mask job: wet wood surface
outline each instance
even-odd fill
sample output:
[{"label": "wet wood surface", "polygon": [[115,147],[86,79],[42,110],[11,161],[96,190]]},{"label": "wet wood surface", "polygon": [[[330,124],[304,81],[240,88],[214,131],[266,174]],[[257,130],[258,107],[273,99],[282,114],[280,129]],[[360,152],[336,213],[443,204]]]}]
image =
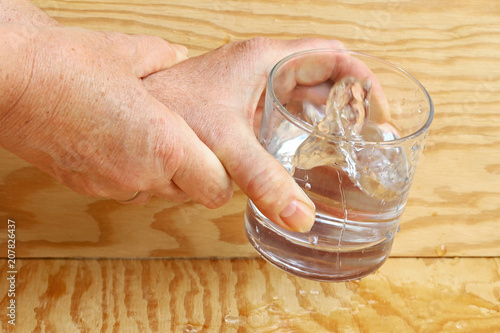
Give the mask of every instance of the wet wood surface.
[{"label": "wet wood surface", "polygon": [[[7,260],[0,260],[0,331],[35,332],[491,332],[500,331],[500,108],[500,2],[496,1],[341,1],[214,0],[210,1],[127,0],[71,1],[35,0],[36,4],[65,25],[130,33],[153,34],[188,47],[192,57],[233,41],[259,36],[279,38],[322,37],[340,39],[351,49],[378,56],[401,66],[422,82],[433,98],[436,114],[390,259],[377,273],[356,282],[329,284],[295,278],[256,258],[256,253],[246,240],[243,228],[243,214],[247,197],[238,190],[229,204],[218,210],[209,210],[193,202],[176,204],[153,200],[144,207],[124,206],[110,200],[85,197],[73,192],[12,154],[0,149],[0,249],[7,249],[7,219],[16,220],[17,289],[17,324],[14,330],[6,321],[8,300]],[[140,259],[155,258],[192,258],[190,259]],[[91,258],[137,258],[133,259],[95,259]]]},{"label": "wet wood surface", "polygon": [[[500,71],[500,1],[457,2],[407,1],[369,1],[362,4],[355,1],[203,1],[131,0],[69,1],[35,0],[36,4],[65,25],[95,29],[159,35],[169,41],[186,45],[193,57],[231,41],[260,36],[274,38],[320,37],[341,39],[349,48],[381,57],[403,67],[423,83],[434,100],[436,114],[401,223],[401,230],[395,242],[392,254],[396,256],[500,256]],[[124,206],[110,200],[90,198],[76,194],[10,153],[0,149],[0,219],[17,219],[18,227],[19,256],[28,257],[213,257],[255,256],[255,252],[247,243],[242,227],[246,196],[237,191],[232,201],[221,209],[211,211],[195,203],[175,204],[154,200],[144,207]],[[5,246],[5,223],[0,223],[0,248]]]},{"label": "wet wood surface", "polygon": [[[172,260],[56,260],[21,260],[18,264],[17,324],[16,332],[307,332],[496,332],[500,329],[500,259],[456,258],[432,259],[392,258],[378,272],[359,281],[344,283],[320,283],[291,276],[259,259],[193,260],[180,259]],[[13,331],[4,319],[0,323],[3,332]],[[8,299],[2,296],[0,300],[0,309],[6,309]],[[0,284],[0,295],[6,295],[6,284]],[[0,263],[0,271],[8,270],[6,265]]]}]

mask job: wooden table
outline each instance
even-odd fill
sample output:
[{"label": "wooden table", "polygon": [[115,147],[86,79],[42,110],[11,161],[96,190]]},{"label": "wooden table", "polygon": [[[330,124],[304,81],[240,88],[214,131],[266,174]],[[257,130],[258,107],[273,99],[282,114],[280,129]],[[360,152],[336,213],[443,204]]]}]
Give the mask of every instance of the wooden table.
[{"label": "wooden table", "polygon": [[494,332],[500,330],[500,1],[365,1],[220,0],[206,1],[131,0],[71,1],[35,0],[36,4],[65,25],[94,29],[158,35],[172,42],[186,45],[193,57],[232,41],[261,36],[280,38],[320,37],[340,39],[351,49],[381,57],[403,67],[424,84],[434,99],[436,114],[391,257],[378,272],[359,281],[333,284],[304,280],[287,274],[258,259],[246,239],[243,229],[243,214],[246,197],[238,190],[231,202],[219,210],[208,210],[195,203],[173,204],[154,199],[144,207],[124,206],[110,200],[89,198],[76,194],[10,153],[0,150],[0,250],[7,253],[7,219],[16,221],[16,331],[8,322],[8,261],[1,260],[0,313],[2,331],[33,332],[404,332]]}]

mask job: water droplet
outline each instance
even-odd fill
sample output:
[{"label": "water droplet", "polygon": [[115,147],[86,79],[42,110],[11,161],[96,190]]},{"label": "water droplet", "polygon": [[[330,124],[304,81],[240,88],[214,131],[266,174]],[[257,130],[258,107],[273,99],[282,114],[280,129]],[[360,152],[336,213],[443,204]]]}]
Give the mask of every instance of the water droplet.
[{"label": "water droplet", "polygon": [[318,244],[319,236],[316,234],[312,234],[308,236],[309,241],[312,245],[316,245]]},{"label": "water droplet", "polygon": [[417,143],[416,143],[412,146],[411,150],[414,151],[418,151],[416,150],[420,149],[420,145]]},{"label": "water droplet", "polygon": [[304,180],[307,181],[309,180],[309,177],[307,173],[304,177]]},{"label": "water droplet", "polygon": [[315,290],[311,290],[310,293],[310,294],[315,295],[319,295],[319,291]]},{"label": "water droplet", "polygon": [[185,327],[183,332],[186,333],[196,333],[199,331],[196,328],[189,324]]},{"label": "water droplet", "polygon": [[239,317],[235,316],[227,315],[224,317],[224,321],[229,324],[235,325],[239,324]]},{"label": "water droplet", "polygon": [[306,291],[302,290],[300,290],[299,293],[301,296],[304,296],[308,293]]},{"label": "water droplet", "polygon": [[312,189],[311,188],[311,184],[310,183],[306,183],[305,185],[305,189],[308,190]]},{"label": "water droplet", "polygon": [[447,253],[447,249],[445,244],[442,244],[440,245],[435,248],[435,252],[437,256],[443,256]]},{"label": "water droplet", "polygon": [[259,233],[259,229],[258,226],[255,226],[255,232],[258,233]]}]

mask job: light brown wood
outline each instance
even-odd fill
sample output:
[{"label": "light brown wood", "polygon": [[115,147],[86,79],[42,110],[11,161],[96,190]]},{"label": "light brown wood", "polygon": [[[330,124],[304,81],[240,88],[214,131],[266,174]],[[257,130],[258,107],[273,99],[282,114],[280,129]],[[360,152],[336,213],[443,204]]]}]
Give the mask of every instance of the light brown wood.
[{"label": "light brown wood", "polygon": [[[473,2],[444,0],[335,1],[251,0],[172,1],[166,0],[34,0],[35,4],[65,25],[94,29],[158,35],[172,42],[186,45],[194,57],[231,41],[260,36],[283,39],[315,37],[340,39],[351,49],[381,57],[401,66],[423,83],[433,97],[436,115],[392,252],[392,257],[374,274],[355,282],[329,284],[305,280],[286,274],[260,259],[221,259],[257,256],[244,235],[243,217],[247,197],[238,189],[229,204],[218,210],[210,210],[192,202],[177,204],[154,199],[144,207],[121,205],[111,200],[90,198],[78,195],[10,153],[0,149],[0,249],[7,249],[7,219],[16,220],[16,328],[7,323],[8,288],[8,262],[2,258],[0,265],[0,331],[15,332],[496,332],[500,329],[500,205],[500,1],[481,0]],[[145,258],[150,257],[215,257],[220,259],[87,259],[19,259],[25,257]]]},{"label": "light brown wood", "polygon": [[[267,1],[262,0],[204,1],[131,0],[69,1],[35,0],[36,4],[65,25],[130,33],[154,34],[189,47],[192,56],[209,51],[230,41],[262,36],[277,38],[319,37],[340,39],[351,49],[379,56],[403,67],[421,81],[431,94],[435,104],[436,114],[425,150],[393,250],[392,256],[500,256],[500,121],[500,2],[496,1],[374,1]],[[216,257],[254,256],[255,252],[246,242],[242,224],[246,197],[239,191],[227,206],[212,212],[195,203],[173,204],[155,200],[144,207],[123,206],[108,200],[84,197],[72,192],[10,153],[0,149],[0,220],[15,219],[18,224],[18,256],[31,257]],[[1,222],[0,249],[5,246],[5,223]]]},{"label": "light brown wood", "polygon": [[[402,259],[392,258],[377,273],[355,282],[329,284],[300,279],[283,272],[260,259],[200,260],[20,260],[18,264],[16,332],[318,332],[483,332],[487,333],[500,331],[500,261],[496,259]],[[7,305],[6,284],[0,285],[0,308],[3,316]],[[3,332],[9,332],[11,327],[2,318],[0,325]],[[7,267],[2,260],[0,267],[3,280]]]}]

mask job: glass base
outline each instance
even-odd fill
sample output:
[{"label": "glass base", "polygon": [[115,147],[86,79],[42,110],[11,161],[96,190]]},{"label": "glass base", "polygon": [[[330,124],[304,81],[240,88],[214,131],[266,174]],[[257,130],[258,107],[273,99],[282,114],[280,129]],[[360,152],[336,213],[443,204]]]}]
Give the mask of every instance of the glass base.
[{"label": "glass base", "polygon": [[[356,243],[346,242],[339,248],[337,243],[326,244],[316,243],[317,239],[310,235],[289,232],[276,226],[266,218],[249,202],[245,215],[245,226],[247,236],[250,242],[263,258],[275,266],[291,274],[308,279],[327,282],[339,282],[359,279],[376,271],[385,261],[388,257],[392,246],[394,236],[382,239],[378,242],[365,243],[361,242]],[[342,224],[337,226],[329,223],[328,228],[342,228]],[[299,236],[304,237],[305,241],[300,241]],[[311,234],[314,235],[314,227]],[[345,230],[348,232],[349,227]]]}]

